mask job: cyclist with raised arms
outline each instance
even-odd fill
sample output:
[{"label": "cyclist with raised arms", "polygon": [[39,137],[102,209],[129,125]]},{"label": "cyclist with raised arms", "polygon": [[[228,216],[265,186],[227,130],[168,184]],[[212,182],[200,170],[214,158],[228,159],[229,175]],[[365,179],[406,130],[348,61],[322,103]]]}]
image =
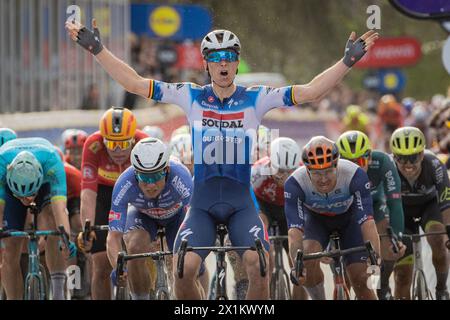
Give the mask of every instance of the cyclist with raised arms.
[{"label": "cyclist with raised arms", "polygon": [[[393,232],[397,235],[401,234],[404,230],[404,218],[401,197],[401,188],[400,179],[393,159],[387,154],[381,151],[373,150],[371,143],[367,135],[360,131],[346,131],[338,138],[337,143],[341,157],[357,164],[366,172],[369,178],[372,198],[373,202],[374,217],[379,234],[386,234],[388,225],[392,227]],[[389,279],[392,273],[396,261],[403,256],[406,248],[399,240],[399,252],[395,254],[389,238],[384,237],[380,239],[381,245],[382,264],[381,271],[381,287],[377,292],[379,300],[389,300],[393,298],[389,285]]]},{"label": "cyclist with raised arms", "polygon": [[[189,207],[189,203],[192,193],[192,178],[187,168],[179,162],[170,160],[170,149],[157,138],[146,138],[139,141],[132,150],[130,157],[132,165],[122,173],[114,186],[111,209],[109,216],[109,231],[107,239],[107,250],[110,263],[115,268],[118,253],[121,249],[121,241],[123,234],[128,254],[134,254],[152,251],[150,244],[157,239],[157,230],[159,226],[165,227],[166,239],[170,250],[172,250],[175,237]],[[143,259],[128,261],[128,276],[130,283],[132,298],[136,300],[149,300],[150,282],[147,268]],[[116,281],[115,269],[111,277]]]},{"label": "cyclist with raised arms", "polygon": [[[120,174],[130,166],[130,154],[134,144],[148,135],[136,129],[137,125],[136,119],[132,112],[125,108],[114,107],[107,110],[103,115],[99,123],[100,130],[90,135],[84,144],[82,162],[82,172],[80,217],[83,223],[88,219],[96,225],[107,225],[109,212],[111,207],[111,199],[114,185]],[[112,269],[106,253],[106,232],[91,232],[88,243],[84,243],[83,233],[81,231],[78,236],[78,245],[81,250],[92,254],[92,268],[91,291],[92,300],[107,300],[111,298],[110,291],[111,284],[110,275]]]},{"label": "cyclist with raised arms", "polygon": [[[0,228],[7,230],[24,230],[28,208],[32,203],[36,203],[39,210],[38,221],[39,230],[56,230],[57,226],[63,225],[66,233],[70,234],[69,221],[66,208],[66,179],[63,164],[57,152],[49,141],[41,138],[25,138],[12,140],[4,144],[0,149]],[[21,251],[26,239],[25,238],[3,238],[4,249],[3,254],[3,264],[1,269],[2,277],[2,283],[8,299],[23,299],[24,287],[20,264]],[[65,300],[66,263],[59,249],[63,248],[66,258],[69,253],[58,237],[50,236],[46,242],[46,262],[50,273],[54,300]],[[76,245],[70,241],[70,257],[76,256]]]},{"label": "cyclist with raised arms", "polygon": [[[445,231],[445,225],[450,224],[450,183],[446,168],[432,152],[425,149],[425,137],[419,129],[414,127],[403,127],[394,131],[390,140],[390,145],[401,181],[402,202],[405,219],[405,234],[417,234],[420,226],[425,233]],[[449,295],[446,284],[449,270],[448,252],[445,245],[446,235],[426,237],[432,252],[432,260],[436,273],[436,300],[449,300]],[[407,247],[404,257],[399,260],[395,267],[395,298],[400,299],[410,299],[410,291],[412,280],[414,258],[412,254],[412,244],[410,240],[404,240]]]},{"label": "cyclist with raised arms", "polygon": [[[372,214],[372,200],[370,192],[370,185],[367,174],[357,165],[347,160],[339,159],[339,150],[334,142],[322,136],[316,136],[311,139],[303,149],[302,158],[304,165],[295,171],[288,179],[285,184],[285,211],[288,227],[289,247],[291,258],[295,259],[297,250],[302,248],[305,254],[323,251],[328,245],[331,233],[336,230],[340,233],[341,249],[363,246],[365,241],[370,241],[374,247],[375,252],[379,255],[380,251],[379,237]],[[375,293],[367,287],[367,253],[356,253],[344,257],[348,277],[358,299],[376,299]],[[305,261],[306,276],[305,287],[310,296],[314,300],[325,300],[324,277],[318,259]],[[299,281],[291,271],[291,280],[298,285]]]},{"label": "cyclist with raised arms", "polygon": [[[179,232],[174,249],[177,250],[182,239],[186,239],[191,246],[213,245],[216,238],[216,223],[225,223],[228,227],[229,237],[234,246],[253,246],[255,238],[260,238],[268,251],[268,243],[264,235],[264,228],[253,204],[250,193],[251,145],[256,141],[256,131],[265,113],[278,106],[287,107],[319,99],[336,85],[373,44],[378,37],[376,31],[369,31],[357,40],[353,31],[347,43],[344,58],[316,77],[309,84],[274,88],[262,86],[247,88],[235,85],[234,81],[239,63],[241,44],[237,36],[228,30],[214,30],[205,36],[201,44],[201,53],[204,59],[204,66],[211,78],[211,84],[202,87],[191,83],[167,83],[139,76],[135,71],[105,48],[100,41],[100,33],[93,19],[93,32],[77,22],[67,21],[66,25],[70,38],[94,55],[105,70],[128,91],[160,102],[178,104],[186,113],[192,130],[194,154],[194,192],[191,202],[191,208]],[[208,251],[186,253],[184,278],[175,277],[175,292],[178,299],[200,299],[200,292],[194,288],[201,262],[207,257]],[[247,299],[267,299],[269,295],[268,277],[260,277],[258,254],[250,250],[241,253],[249,279]]]},{"label": "cyclist with raised arms", "polygon": [[[297,144],[293,139],[285,137],[280,137],[272,141],[270,148],[270,157],[266,156],[259,160],[252,166],[251,177],[252,187],[259,205],[261,218],[270,233],[270,227],[275,223],[279,226],[279,236],[287,236],[288,232],[287,228],[286,217],[284,211],[284,185],[287,179],[300,165],[300,150]],[[294,286],[292,296],[294,300],[305,299],[305,293],[302,286]],[[288,241],[287,240],[282,243],[289,257]],[[272,271],[274,262],[271,254],[270,263],[270,271]],[[288,262],[292,265],[292,260]]]}]

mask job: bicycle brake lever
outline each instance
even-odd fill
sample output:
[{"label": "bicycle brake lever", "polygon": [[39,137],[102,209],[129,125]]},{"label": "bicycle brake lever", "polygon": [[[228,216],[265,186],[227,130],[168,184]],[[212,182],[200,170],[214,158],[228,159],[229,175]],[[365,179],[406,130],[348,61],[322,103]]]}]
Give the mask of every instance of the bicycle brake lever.
[{"label": "bicycle brake lever", "polygon": [[89,219],[86,219],[85,224],[83,231],[83,240],[85,244],[88,240],[89,235],[91,230],[91,223]]},{"label": "bicycle brake lever", "polygon": [[396,255],[399,251],[398,239],[397,237],[393,231],[391,226],[387,227],[387,233],[389,237],[391,244],[392,242],[393,247],[393,251]]},{"label": "bicycle brake lever", "polygon": [[178,256],[177,269],[178,276],[181,280],[183,278],[184,270],[184,260],[187,248],[187,244],[188,244],[186,239],[183,239],[181,242],[178,252]]}]

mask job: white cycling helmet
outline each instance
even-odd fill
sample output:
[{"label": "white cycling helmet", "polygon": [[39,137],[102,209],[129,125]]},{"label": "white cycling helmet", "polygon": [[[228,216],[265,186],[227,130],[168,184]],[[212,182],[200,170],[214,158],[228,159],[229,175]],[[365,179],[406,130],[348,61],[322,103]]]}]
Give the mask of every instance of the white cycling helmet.
[{"label": "white cycling helmet", "polygon": [[164,136],[164,132],[163,131],[160,127],[156,126],[151,126],[147,125],[141,130],[143,131],[151,137],[163,140]]},{"label": "white cycling helmet", "polygon": [[280,137],[271,142],[271,147],[270,158],[272,167],[276,169],[287,170],[291,170],[295,169],[299,167],[300,155],[300,149],[297,144],[293,139],[285,137]]},{"label": "white cycling helmet", "polygon": [[27,197],[36,194],[40,188],[43,182],[43,176],[44,176],[42,167],[40,163],[33,154],[28,151],[22,151],[17,155],[7,167],[7,171],[6,178],[8,186],[12,193],[20,197]]},{"label": "white cycling helmet", "polygon": [[130,161],[136,171],[143,173],[151,173],[155,172],[160,171],[168,166],[169,162],[170,154],[170,149],[160,140],[152,137],[148,137],[143,139],[136,143],[134,147],[131,152]]},{"label": "white cycling helmet", "polygon": [[237,36],[233,32],[226,30],[216,30],[212,31],[206,35],[203,39],[201,43],[201,52],[204,57],[208,52],[212,50],[229,49],[233,49],[239,54],[241,49],[241,45],[239,40]]},{"label": "white cycling helmet", "polygon": [[189,165],[192,161],[193,152],[192,147],[192,138],[190,134],[186,133],[182,134],[179,134],[175,136],[171,139],[170,146],[171,146],[172,156],[176,157],[177,158],[183,163],[189,163]]}]

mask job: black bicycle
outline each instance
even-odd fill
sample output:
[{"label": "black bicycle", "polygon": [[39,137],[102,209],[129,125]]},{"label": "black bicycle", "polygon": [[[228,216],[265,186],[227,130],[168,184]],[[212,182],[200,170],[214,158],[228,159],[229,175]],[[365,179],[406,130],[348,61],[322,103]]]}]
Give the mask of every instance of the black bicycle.
[{"label": "black bicycle", "polygon": [[184,268],[184,261],[185,255],[188,251],[201,250],[206,250],[216,252],[216,277],[215,281],[216,285],[215,292],[216,300],[228,300],[226,285],[226,272],[227,264],[225,260],[225,256],[227,251],[248,250],[252,250],[258,253],[261,277],[266,276],[266,262],[263,248],[261,240],[257,238],[255,240],[255,246],[225,246],[225,237],[228,232],[225,224],[219,224],[217,227],[217,234],[219,238],[219,246],[203,247],[188,247],[188,242],[185,238],[181,242],[178,252],[177,272],[179,279],[183,278]]},{"label": "black bicycle", "polygon": [[372,265],[377,265],[377,258],[370,241],[365,242],[365,245],[357,247],[341,250],[340,240],[340,236],[338,232],[332,232],[330,236],[330,243],[329,250],[326,251],[308,254],[304,254],[302,250],[298,249],[295,261],[295,275],[297,279],[303,274],[304,265],[304,261],[325,258],[325,257],[334,259],[331,265],[330,264],[333,273],[334,283],[333,300],[350,300],[350,293],[345,280],[343,257],[350,254],[363,252],[367,252]]},{"label": "black bicycle", "polygon": [[[164,227],[159,226],[158,228],[157,235],[160,241],[160,251],[128,255],[123,251],[119,253],[117,261],[116,272],[118,279],[122,279],[127,261],[137,259],[148,258],[152,258],[155,262],[157,270],[156,276],[155,295],[155,300],[170,300],[172,297],[172,290],[169,279],[169,274],[166,265],[166,256],[170,256],[174,253],[170,251],[165,251],[164,245],[165,231]],[[121,282],[123,281],[118,281],[118,287],[116,291],[116,300],[124,300],[128,297],[126,285]]]},{"label": "black bicycle", "polygon": [[273,300],[291,300],[291,296],[289,276],[285,269],[283,259],[283,250],[284,252],[283,242],[287,240],[289,236],[283,236],[279,235],[279,227],[276,222],[270,227],[273,231],[274,236],[269,236],[269,240],[273,243],[274,259],[274,269],[272,273],[270,284],[270,298]]}]

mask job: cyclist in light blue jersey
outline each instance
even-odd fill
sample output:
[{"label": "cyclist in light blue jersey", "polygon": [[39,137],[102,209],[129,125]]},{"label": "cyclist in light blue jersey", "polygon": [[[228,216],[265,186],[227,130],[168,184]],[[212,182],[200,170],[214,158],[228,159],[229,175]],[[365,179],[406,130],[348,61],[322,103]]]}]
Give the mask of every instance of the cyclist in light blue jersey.
[{"label": "cyclist in light blue jersey", "polygon": [[[49,141],[41,138],[26,138],[12,140],[4,144],[0,149],[0,227],[6,230],[24,230],[28,207],[34,202],[40,210],[38,221],[39,229],[49,230],[55,230],[57,226],[63,225],[67,233],[70,234],[69,222],[66,207],[66,178],[62,160],[53,146]],[[2,240],[5,247],[3,254],[3,264],[1,269],[3,285],[8,299],[23,299],[23,282],[20,264],[20,258],[25,239],[21,238],[7,238]],[[57,300],[64,299],[64,291],[66,262],[60,252],[61,244],[58,237],[50,236],[46,242],[46,262],[51,275],[53,299]],[[74,243],[70,241],[70,257],[76,256],[76,249]],[[64,253],[66,257],[68,253],[64,246]]]},{"label": "cyclist in light blue jersey", "polygon": [[[205,68],[211,79],[211,85],[201,86],[191,83],[167,83],[142,77],[103,46],[100,40],[100,33],[93,19],[93,32],[77,22],[67,21],[66,28],[70,37],[80,45],[94,55],[105,70],[128,91],[160,102],[177,104],[185,111],[192,130],[194,154],[194,192],[191,202],[191,208],[178,234],[174,249],[177,250],[182,239],[186,239],[191,246],[208,246],[214,244],[216,237],[216,224],[223,223],[227,224],[230,240],[234,246],[253,246],[255,238],[260,238],[268,251],[267,233],[251,199],[250,190],[251,152],[252,144],[256,139],[256,131],[265,113],[276,107],[289,107],[318,99],[334,87],[375,42],[379,35],[372,30],[357,38],[353,31],[346,45],[344,58],[316,77],[308,84],[275,88],[263,86],[257,86],[249,88],[235,85],[234,81],[239,63],[241,45],[237,35],[227,30],[215,30],[207,34],[202,41],[201,48]],[[178,299],[200,299],[200,292],[195,291],[195,282],[201,263],[209,252],[206,251],[195,251],[186,253],[184,276],[181,280],[175,275],[175,291]],[[240,253],[250,280],[246,299],[267,299],[269,295],[268,276],[260,277],[258,254],[250,250]]]}]

